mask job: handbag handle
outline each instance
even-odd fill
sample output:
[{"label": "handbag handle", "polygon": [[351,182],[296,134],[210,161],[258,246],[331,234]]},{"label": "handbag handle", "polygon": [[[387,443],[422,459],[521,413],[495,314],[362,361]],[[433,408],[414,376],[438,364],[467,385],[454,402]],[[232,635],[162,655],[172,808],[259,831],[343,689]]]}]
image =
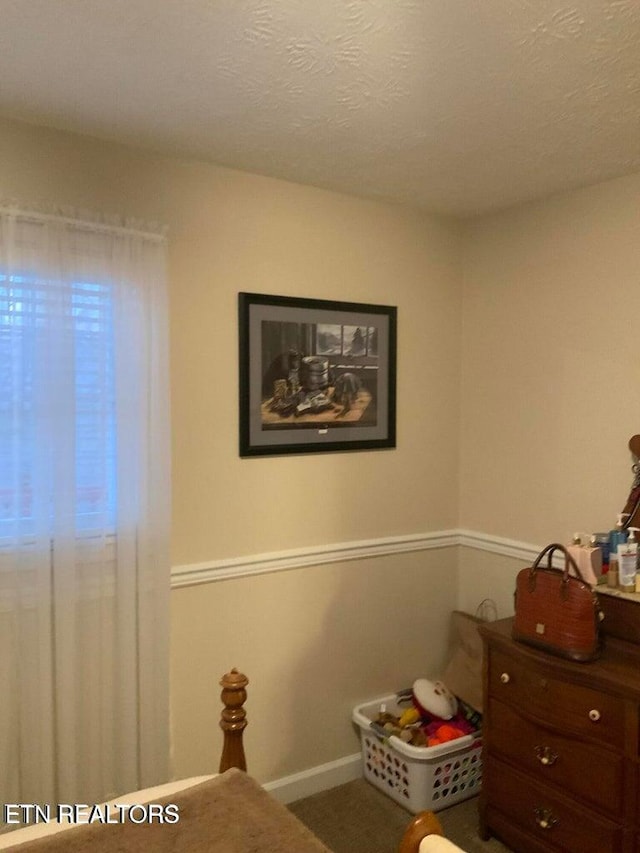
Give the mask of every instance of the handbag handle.
[{"label": "handbag handle", "polygon": [[547,555],[547,569],[553,569],[552,560],[553,552],[557,550],[562,552],[565,558],[565,565],[563,571],[563,583],[567,583],[569,579],[569,571],[570,567],[574,570],[576,577],[585,584],[587,583],[583,577],[576,562],[564,545],[557,543],[552,543],[546,547],[540,552],[530,570],[530,581],[533,580],[535,572],[539,567],[544,556]]}]

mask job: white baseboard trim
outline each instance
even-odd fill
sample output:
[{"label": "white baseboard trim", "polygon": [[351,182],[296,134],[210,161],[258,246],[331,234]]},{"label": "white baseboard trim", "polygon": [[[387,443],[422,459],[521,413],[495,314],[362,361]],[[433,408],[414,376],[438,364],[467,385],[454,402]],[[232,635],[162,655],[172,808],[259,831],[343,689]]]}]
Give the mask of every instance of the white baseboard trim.
[{"label": "white baseboard trim", "polygon": [[285,805],[295,801],[338,786],[362,777],[362,753],[357,753],[262,785],[276,799]]}]

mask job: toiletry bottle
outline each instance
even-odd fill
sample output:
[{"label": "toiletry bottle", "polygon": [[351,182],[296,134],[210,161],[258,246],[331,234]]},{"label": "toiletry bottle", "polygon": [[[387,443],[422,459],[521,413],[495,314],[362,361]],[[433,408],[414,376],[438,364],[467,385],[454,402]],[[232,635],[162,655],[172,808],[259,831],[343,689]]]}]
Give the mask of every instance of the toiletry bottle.
[{"label": "toiletry bottle", "polygon": [[609,570],[607,574],[607,586],[614,589],[617,589],[619,576],[618,569],[618,561],[617,552],[610,551],[609,560]]},{"label": "toiletry bottle", "polygon": [[[595,542],[595,537],[584,534],[575,533],[571,544],[566,549],[575,561],[582,577],[586,582],[592,585],[596,585],[602,574],[602,552]],[[589,544],[583,544],[583,535],[585,541],[588,540]]]},{"label": "toiletry bottle", "polygon": [[598,582],[602,584],[607,582],[607,576],[609,569],[609,559],[610,549],[608,532],[600,532],[593,535],[594,543],[601,549],[602,555],[602,574]]},{"label": "toiletry bottle", "polygon": [[593,579],[588,582],[593,584],[598,584],[606,580],[603,563],[604,559],[602,547],[598,543],[596,534],[592,534],[589,539],[589,545],[584,548],[588,561],[589,571]]},{"label": "toiletry bottle", "polygon": [[635,538],[635,534],[639,528],[630,527],[628,540],[618,546],[618,559],[619,587],[622,591],[629,592],[635,592],[636,568],[638,544]]},{"label": "toiletry bottle", "polygon": [[626,541],[627,535],[627,531],[623,529],[624,519],[629,515],[626,513],[619,513],[618,520],[615,528],[610,531],[609,538],[609,570],[607,578],[608,587],[617,588],[619,583],[618,549],[618,545]]},{"label": "toiletry bottle", "polygon": [[[582,546],[582,542],[580,534],[576,532],[573,537],[571,543],[566,546],[568,552],[574,560],[580,569],[580,555]],[[570,574],[576,574],[570,570]]]}]

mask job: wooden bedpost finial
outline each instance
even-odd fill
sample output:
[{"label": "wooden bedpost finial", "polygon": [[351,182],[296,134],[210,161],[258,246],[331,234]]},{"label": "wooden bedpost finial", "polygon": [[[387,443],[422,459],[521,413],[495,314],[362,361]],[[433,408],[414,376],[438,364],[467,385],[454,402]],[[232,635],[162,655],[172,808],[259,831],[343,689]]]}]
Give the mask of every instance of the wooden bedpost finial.
[{"label": "wooden bedpost finial", "polygon": [[246,763],[243,744],[243,731],[247,724],[246,715],[243,705],[247,698],[246,687],[248,683],[247,677],[234,668],[223,676],[220,682],[222,688],[221,697],[224,707],[221,713],[220,726],[224,733],[224,741],[219,770],[220,774],[233,767],[246,771]]},{"label": "wooden bedpost finial", "polygon": [[415,815],[415,816],[407,828],[402,838],[398,849],[398,853],[415,853],[419,848],[421,841],[426,837],[430,835],[444,836],[442,825],[436,815],[431,811],[422,811]]}]

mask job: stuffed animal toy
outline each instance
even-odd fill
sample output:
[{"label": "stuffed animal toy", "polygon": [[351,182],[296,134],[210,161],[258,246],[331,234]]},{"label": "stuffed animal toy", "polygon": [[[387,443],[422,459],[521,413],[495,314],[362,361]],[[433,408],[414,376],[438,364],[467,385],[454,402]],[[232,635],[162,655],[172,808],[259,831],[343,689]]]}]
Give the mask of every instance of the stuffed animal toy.
[{"label": "stuffed animal toy", "polygon": [[458,708],[458,702],[456,698],[441,680],[433,682],[424,678],[415,680],[412,689],[412,695],[413,703],[423,716],[430,716],[437,717],[443,720],[450,720],[456,715]]},{"label": "stuffed animal toy", "polygon": [[381,710],[376,720],[372,721],[372,727],[378,726],[381,737],[397,736],[406,743],[420,747],[435,746],[464,736],[476,730],[461,709],[457,698],[441,680],[433,682],[427,679],[417,679],[411,690],[403,691],[403,699],[411,698],[412,705],[404,710],[399,716]]}]

